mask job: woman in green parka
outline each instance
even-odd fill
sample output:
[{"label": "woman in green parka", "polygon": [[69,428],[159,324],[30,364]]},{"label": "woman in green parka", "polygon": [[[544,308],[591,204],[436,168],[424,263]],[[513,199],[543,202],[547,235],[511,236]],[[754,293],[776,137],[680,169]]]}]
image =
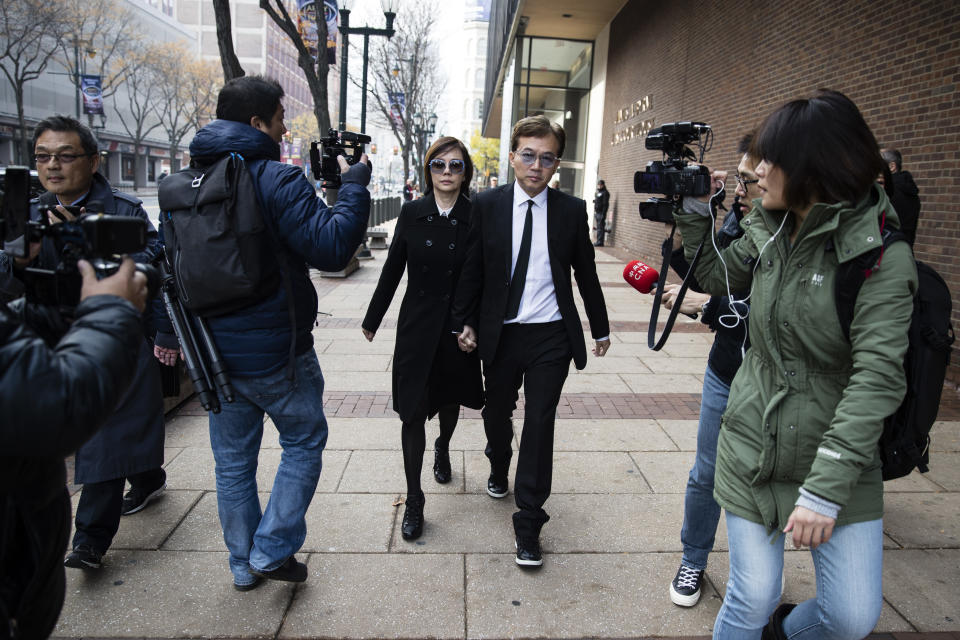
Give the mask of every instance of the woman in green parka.
[{"label": "woman in green parka", "polygon": [[[755,156],[763,159],[756,169],[762,196],[741,223],[746,234],[723,251],[705,250],[696,269],[697,280],[712,294],[749,289],[751,346],[732,385],[718,444],[714,497],[726,512],[731,569],[725,598],[714,628],[714,638],[860,639],[872,631],[881,609],[883,491],[878,446],[884,419],[900,405],[906,386],[902,365],[917,279],[911,251],[906,242],[894,242],[883,252],[880,266],[865,281],[856,300],[849,340],[844,337],[836,309],[835,289],[838,266],[882,245],[882,229],[899,228],[898,216],[875,181],[883,166],[877,142],[855,104],[840,92],[820,91],[811,98],[791,101],[767,117],[755,138]],[[781,595],[784,537],[791,532],[794,547],[810,547],[818,584],[816,597],[797,605],[777,605]],[[677,220],[689,259],[712,225],[708,203],[687,198]],[[716,187],[722,187],[727,175],[714,171]]]}]

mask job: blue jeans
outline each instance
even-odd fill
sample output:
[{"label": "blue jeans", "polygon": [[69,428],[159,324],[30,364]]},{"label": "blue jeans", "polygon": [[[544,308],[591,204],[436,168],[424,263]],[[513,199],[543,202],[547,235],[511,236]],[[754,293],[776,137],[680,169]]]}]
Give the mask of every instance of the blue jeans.
[{"label": "blue jeans", "polygon": [[[860,640],[872,631],[880,615],[882,604],[882,519],[835,527],[829,542],[811,550],[816,577],[816,597],[799,604],[783,621],[785,636],[793,640]],[[726,512],[730,556],[730,571],[726,595],[714,626],[714,640],[752,640],[761,638],[761,631],[780,600],[785,534],[768,534],[765,527]]]},{"label": "blue jeans", "polygon": [[695,462],[689,473],[684,505],[684,519],[681,532],[683,549],[682,564],[698,570],[706,569],[708,554],[712,551],[721,511],[713,496],[717,444],[722,416],[727,404],[730,387],[717,376],[708,365],[704,375]]},{"label": "blue jeans", "polygon": [[[328,434],[322,399],[324,383],[316,353],[312,350],[296,358],[294,382],[287,379],[287,368],[264,377],[231,379],[237,395],[233,403],[223,403],[221,413],[209,413],[210,438],[216,465],[216,480],[219,515],[225,542],[230,554],[230,567],[237,585],[253,583],[250,568],[267,571],[277,568],[302,547],[306,534],[305,514],[315,493],[322,466],[322,454]],[[265,412],[277,428],[283,451],[267,508],[261,513],[256,476]]]}]

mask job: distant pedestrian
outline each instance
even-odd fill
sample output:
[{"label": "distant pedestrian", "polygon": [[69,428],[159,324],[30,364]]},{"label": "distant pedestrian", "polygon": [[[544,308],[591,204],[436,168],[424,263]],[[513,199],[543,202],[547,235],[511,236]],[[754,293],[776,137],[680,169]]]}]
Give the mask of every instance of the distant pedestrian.
[{"label": "distant pedestrian", "polygon": [[901,223],[901,230],[910,246],[914,245],[921,204],[918,195],[919,191],[910,172],[902,170],[902,157],[899,150],[890,148],[881,149],[881,154],[892,175],[893,194],[890,199],[893,206]]},{"label": "distant pedestrian", "polygon": [[596,235],[596,241],[593,246],[604,247],[606,221],[606,217],[609,206],[610,193],[606,188],[604,180],[598,180],[597,185],[597,189],[593,203],[594,205],[594,215]]},{"label": "distant pedestrian", "polygon": [[414,194],[415,190],[411,180],[407,179],[403,187],[403,200],[408,203],[414,199]]},{"label": "distant pedestrian", "polygon": [[158,176],[156,181],[158,186],[168,175],[167,171],[164,171]]}]

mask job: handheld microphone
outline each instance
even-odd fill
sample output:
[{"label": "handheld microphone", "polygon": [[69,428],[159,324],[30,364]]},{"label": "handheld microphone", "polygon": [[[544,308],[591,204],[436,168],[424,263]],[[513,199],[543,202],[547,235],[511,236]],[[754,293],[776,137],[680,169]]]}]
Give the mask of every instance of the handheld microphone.
[{"label": "handheld microphone", "polygon": [[626,265],[623,272],[623,276],[624,280],[640,293],[647,294],[656,288],[659,277],[658,271],[638,260],[634,260]]}]

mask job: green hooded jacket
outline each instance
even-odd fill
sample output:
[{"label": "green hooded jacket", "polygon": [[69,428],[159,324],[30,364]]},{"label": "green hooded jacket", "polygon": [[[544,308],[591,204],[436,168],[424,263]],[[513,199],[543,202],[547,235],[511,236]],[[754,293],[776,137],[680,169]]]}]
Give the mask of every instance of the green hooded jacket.
[{"label": "green hooded jacket", "polygon": [[[804,220],[792,247],[788,241],[794,216],[784,222],[785,211],[764,211],[758,199],[741,224],[746,233],[718,255],[708,240],[696,269],[696,278],[711,295],[750,289],[749,331],[751,346],[732,384],[718,442],[714,496],[720,505],[731,513],[776,530],[785,527],[801,488],[841,506],[837,526],[883,517],[883,490],[878,445],[884,419],[900,405],[906,389],[903,364],[917,278],[912,252],[906,242],[895,242],[884,251],[880,268],[865,280],[856,302],[849,342],[843,335],[837,314],[835,289],[838,265],[882,245],[879,215],[886,213],[885,225],[899,227],[899,221],[883,190],[875,186],[861,203],[815,204]],[[711,219],[685,212],[675,216],[690,261],[697,244],[711,226]]]}]

